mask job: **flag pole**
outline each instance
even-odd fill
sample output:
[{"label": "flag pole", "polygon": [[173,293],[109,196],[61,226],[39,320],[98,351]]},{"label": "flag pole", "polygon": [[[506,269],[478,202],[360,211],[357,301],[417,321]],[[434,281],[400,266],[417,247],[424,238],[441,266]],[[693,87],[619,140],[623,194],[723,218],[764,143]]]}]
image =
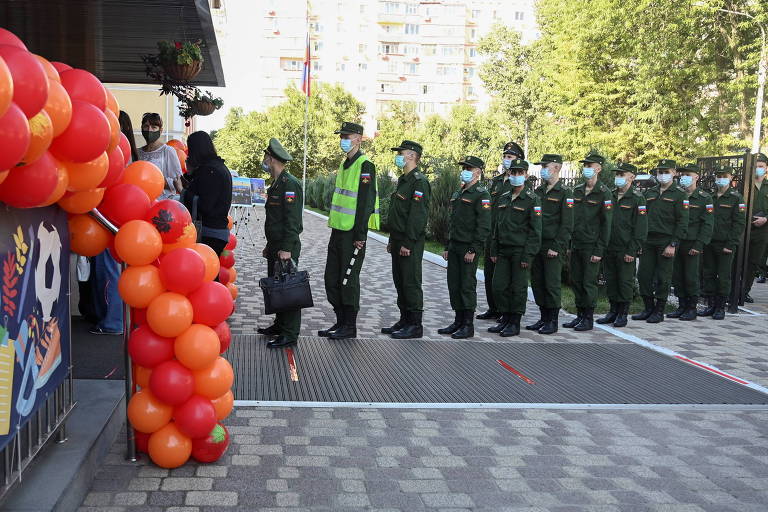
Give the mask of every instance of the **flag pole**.
[{"label": "flag pole", "polygon": [[308,127],[309,98],[310,94],[310,81],[311,63],[309,46],[310,42],[309,11],[309,0],[306,1],[306,26],[307,36],[306,61],[305,80],[305,101],[304,124],[303,162],[302,191],[302,208],[304,208],[306,201],[306,183],[307,161]]}]

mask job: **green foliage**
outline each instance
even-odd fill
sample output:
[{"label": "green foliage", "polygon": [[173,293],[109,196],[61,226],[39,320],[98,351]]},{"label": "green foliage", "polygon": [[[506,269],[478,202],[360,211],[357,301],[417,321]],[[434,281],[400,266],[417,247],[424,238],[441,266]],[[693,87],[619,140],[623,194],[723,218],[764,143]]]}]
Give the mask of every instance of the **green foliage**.
[{"label": "green foliage", "polygon": [[198,61],[202,62],[203,58],[200,47],[201,41],[191,42],[180,42],[176,41],[172,43],[168,41],[161,41],[157,43],[159,51],[158,57],[161,64],[167,64],[190,65]]},{"label": "green foliage", "polygon": [[444,245],[446,244],[448,239],[449,205],[451,195],[458,189],[460,181],[459,178],[459,170],[453,161],[447,160],[442,162],[435,162],[431,182],[431,193],[427,231],[427,236],[431,239]]},{"label": "green foliage", "polygon": [[377,190],[380,200],[380,217],[382,222],[381,227],[382,231],[389,231],[387,223],[391,201],[391,197],[396,188],[396,182],[388,172],[379,171],[377,174]]}]

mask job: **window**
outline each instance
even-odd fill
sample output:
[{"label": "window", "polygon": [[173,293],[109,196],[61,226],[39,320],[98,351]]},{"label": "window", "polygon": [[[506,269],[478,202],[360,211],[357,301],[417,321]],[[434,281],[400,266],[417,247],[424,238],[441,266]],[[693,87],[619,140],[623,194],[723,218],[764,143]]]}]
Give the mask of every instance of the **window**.
[{"label": "window", "polygon": [[324,31],[324,26],[318,22],[312,22],[311,24],[310,22],[310,27],[311,31],[319,33]]},{"label": "window", "polygon": [[367,71],[367,63],[358,63],[358,71]]},{"label": "window", "polygon": [[360,4],[359,9],[360,14],[364,14],[366,11],[366,5],[364,4]]},{"label": "window", "polygon": [[381,26],[383,31],[386,33],[391,33],[394,26],[386,24]]},{"label": "window", "polygon": [[425,56],[432,56],[436,55],[436,45],[424,45],[423,48],[423,52]]},{"label": "window", "polygon": [[442,55],[446,57],[450,57],[455,56],[459,53],[460,49],[460,48],[452,46],[444,46],[440,49],[442,50]]},{"label": "window", "polygon": [[477,9],[475,9],[471,11],[471,17],[472,19],[476,19],[480,17],[480,13],[481,11]]},{"label": "window", "polygon": [[419,65],[415,63],[403,63],[403,70],[404,74],[417,74],[419,67]]},{"label": "window", "polygon": [[473,86],[469,86],[468,88],[467,86],[467,95],[468,97],[472,97],[476,96],[474,87]]},{"label": "window", "polygon": [[405,34],[408,34],[415,35],[419,34],[419,26],[416,24],[406,24],[405,27]]},{"label": "window", "polygon": [[518,21],[522,21],[524,18],[524,12],[518,11],[516,11],[514,17],[515,20]]},{"label": "window", "polygon": [[422,86],[422,94],[428,94],[429,90],[429,86],[425,84],[423,85]]},{"label": "window", "polygon": [[313,44],[313,48],[315,52],[318,52],[322,50],[323,48],[323,42],[321,41],[315,41]]},{"label": "window", "polygon": [[397,63],[395,62],[388,62],[386,69],[387,72],[390,73],[397,73]]},{"label": "window", "polygon": [[384,2],[384,12],[388,14],[395,14],[400,12],[401,10],[401,4],[398,2]]},{"label": "window", "polygon": [[367,44],[363,43],[362,43],[358,45],[358,53],[363,53],[367,52]]},{"label": "window", "polygon": [[474,67],[465,67],[464,70],[464,76],[465,80],[468,80],[474,77],[475,73],[475,71]]},{"label": "window", "polygon": [[313,71],[321,71],[323,68],[320,62],[319,61],[315,61],[312,63],[312,67]]},{"label": "window", "polygon": [[417,107],[419,113],[434,113],[435,111],[435,104],[430,102],[420,102]]},{"label": "window", "polygon": [[406,14],[417,14],[418,12],[418,5],[416,4],[406,4]]},{"label": "window", "polygon": [[303,60],[285,59],[281,59],[281,68],[285,71],[298,71],[303,70]]},{"label": "window", "polygon": [[435,73],[439,76],[452,77],[457,77],[457,70],[456,66],[446,65],[438,65]]},{"label": "window", "polygon": [[383,43],[381,47],[381,52],[385,54],[399,54],[399,45],[396,43]]},{"label": "window", "polygon": [[343,72],[347,71],[346,70],[346,63],[342,62],[341,63],[337,63],[336,67],[336,71]]},{"label": "window", "polygon": [[476,48],[469,48],[468,50],[468,54],[470,58],[475,58],[478,56],[478,52]]},{"label": "window", "polygon": [[405,55],[409,55],[414,56],[419,55],[420,51],[419,46],[417,45],[404,45],[403,47],[403,51]]},{"label": "window", "polygon": [[470,30],[470,40],[475,41],[477,38],[477,29],[474,29],[474,28]]}]

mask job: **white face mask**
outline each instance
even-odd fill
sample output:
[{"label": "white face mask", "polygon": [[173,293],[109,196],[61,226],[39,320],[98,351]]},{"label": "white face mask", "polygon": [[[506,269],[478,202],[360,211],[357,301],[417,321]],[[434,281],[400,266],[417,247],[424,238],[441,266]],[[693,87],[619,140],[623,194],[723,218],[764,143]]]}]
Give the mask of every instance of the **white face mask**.
[{"label": "white face mask", "polygon": [[595,170],[592,168],[587,167],[583,168],[582,173],[583,177],[587,179],[591,179],[595,174]]}]

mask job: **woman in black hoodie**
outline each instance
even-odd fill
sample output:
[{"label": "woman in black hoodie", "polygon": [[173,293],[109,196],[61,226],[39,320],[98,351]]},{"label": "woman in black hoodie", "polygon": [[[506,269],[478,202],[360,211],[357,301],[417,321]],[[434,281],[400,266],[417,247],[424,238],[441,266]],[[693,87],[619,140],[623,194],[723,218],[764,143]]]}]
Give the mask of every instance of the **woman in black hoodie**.
[{"label": "woman in black hoodie", "polygon": [[194,212],[193,206],[194,198],[197,197],[197,220],[202,221],[202,243],[210,246],[219,256],[229,240],[228,217],[232,199],[232,179],[231,174],[224,162],[217,154],[209,134],[200,130],[191,134],[186,141],[189,149],[187,164],[191,181],[183,195],[183,202],[190,212]]}]

